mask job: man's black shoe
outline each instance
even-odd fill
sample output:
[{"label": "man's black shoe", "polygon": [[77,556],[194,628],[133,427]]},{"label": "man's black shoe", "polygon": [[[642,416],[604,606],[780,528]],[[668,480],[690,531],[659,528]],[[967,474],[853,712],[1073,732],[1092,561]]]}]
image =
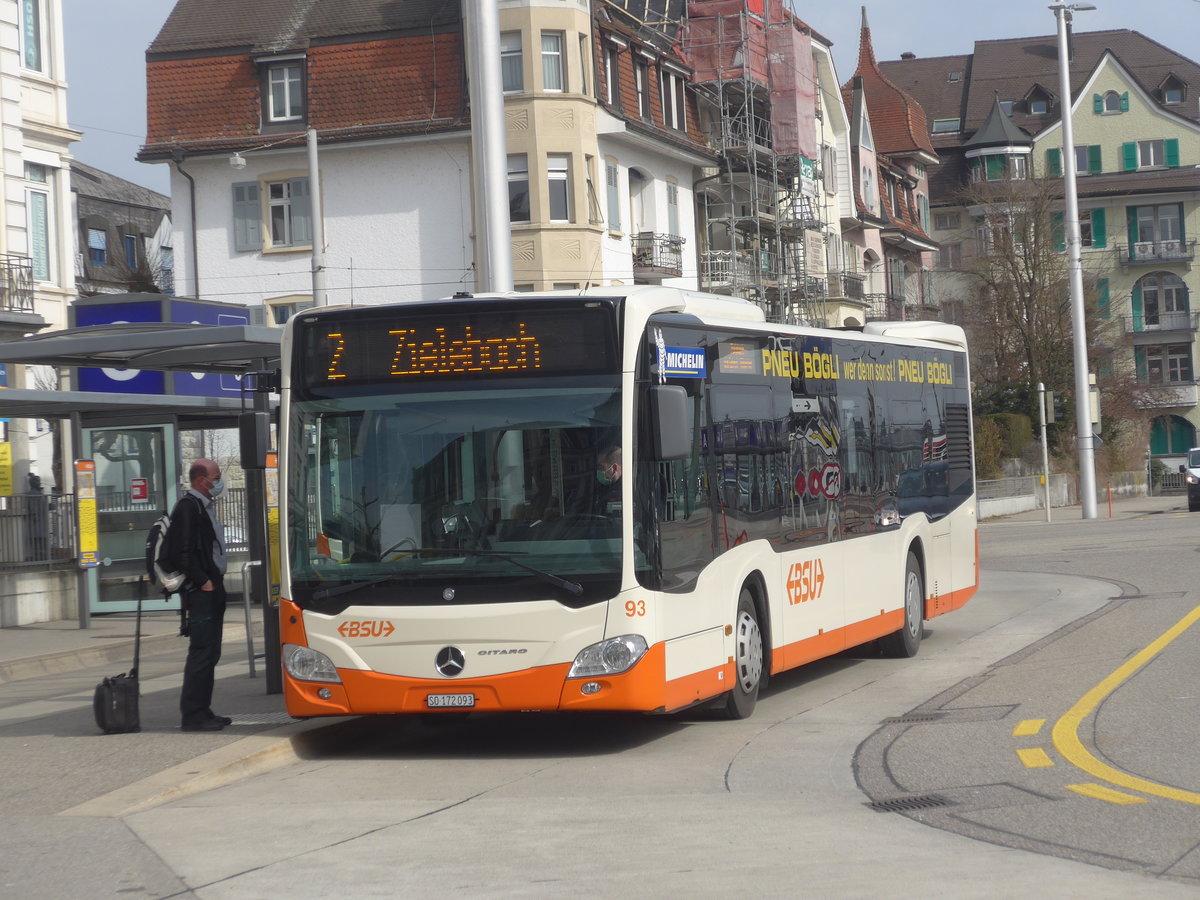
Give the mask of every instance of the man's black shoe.
[{"label": "man's black shoe", "polygon": [[232,718],[229,717],[212,714],[210,720],[218,722],[224,727],[232,725]]},{"label": "man's black shoe", "polygon": [[222,730],[226,724],[222,718],[215,717],[198,722],[184,723],[181,724],[181,730],[185,732],[213,732]]}]

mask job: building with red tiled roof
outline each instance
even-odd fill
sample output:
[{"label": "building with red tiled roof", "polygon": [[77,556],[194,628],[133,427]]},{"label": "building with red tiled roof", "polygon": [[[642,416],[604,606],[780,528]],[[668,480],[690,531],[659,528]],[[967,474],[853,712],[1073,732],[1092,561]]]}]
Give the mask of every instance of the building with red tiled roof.
[{"label": "building with red tiled roof", "polygon": [[[498,13],[508,184],[489,186],[474,183],[468,67],[460,5],[426,0],[398,3],[386,0],[179,0],[147,54],[147,138],[138,158],[171,166],[179,290],[199,296],[264,304],[275,321],[312,302],[312,245],[317,214],[324,231],[324,276],[329,302],[383,302],[440,297],[486,285],[476,267],[477,213],[486,190],[508,192],[514,284],[519,289],[546,289],[641,281],[696,287],[692,183],[712,157],[705,152],[688,67],[675,45],[682,0],[655,0],[667,24],[643,23],[617,0],[568,7],[509,2]],[[606,101],[607,70],[598,70],[602,30],[637,50],[622,57],[622,76],[633,82],[633,58],[645,61],[647,115],[635,115]],[[309,128],[317,133],[321,191],[313,198],[305,140]],[[611,209],[598,186],[611,172],[614,182]]]},{"label": "building with red tiled roof", "polygon": [[1150,425],[1147,452],[1172,466],[1199,440],[1200,400],[1197,391],[1196,333],[1200,323],[1200,276],[1194,264],[1200,208],[1200,63],[1131,29],[1073,33],[1068,66],[1072,96],[1061,96],[1056,35],[976,42],[972,54],[923,60],[910,56],[878,66],[888,79],[920,100],[931,118],[932,140],[941,160],[930,175],[934,236],[943,246],[940,283],[950,285],[961,260],[987,251],[982,208],[968,204],[964,196],[1010,180],[1045,179],[1044,194],[1061,196],[1065,162],[1061,124],[1065,108],[1071,110],[1074,147],[1066,148],[1077,172],[1082,264],[1106,346],[1094,364],[1130,371]]},{"label": "building with red tiled roof", "polygon": [[856,220],[845,233],[845,240],[859,251],[868,280],[873,317],[897,319],[941,317],[928,277],[936,244],[929,238],[927,167],[937,162],[924,109],[913,96],[896,85],[881,71],[875,59],[867,13],[863,7],[857,70],[843,88],[843,99],[850,113],[852,170],[854,174]]}]

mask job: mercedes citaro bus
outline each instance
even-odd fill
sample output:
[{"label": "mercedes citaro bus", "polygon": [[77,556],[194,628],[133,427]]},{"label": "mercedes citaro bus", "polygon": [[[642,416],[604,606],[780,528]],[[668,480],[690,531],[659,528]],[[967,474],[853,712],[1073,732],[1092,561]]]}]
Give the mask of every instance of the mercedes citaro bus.
[{"label": "mercedes citaro bus", "polygon": [[916,654],[925,620],[961,606],[977,588],[978,564],[967,349],[961,328],[934,322],[882,322],[835,330],[767,323],[758,306],[736,299],[657,286],[563,293],[490,295],[372,307],[311,309],[288,321],[283,348],[281,455],[283,566],[280,612],[286,704],[293,716],[488,711],[615,710],[668,713],[707,703],[736,718],[749,715],[768,676],[873,640],[897,657]]}]

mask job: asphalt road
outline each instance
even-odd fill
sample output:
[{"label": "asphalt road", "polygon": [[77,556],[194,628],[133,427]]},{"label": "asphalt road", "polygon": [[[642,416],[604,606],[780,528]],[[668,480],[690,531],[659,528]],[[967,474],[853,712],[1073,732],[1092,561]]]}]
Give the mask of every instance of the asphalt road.
[{"label": "asphalt road", "polygon": [[[478,716],[437,722],[384,718],[344,722],[298,748],[299,756],[246,777],[217,777],[219,765],[268,737],[280,711],[232,662],[216,692],[239,725],[219,735],[182,735],[171,722],[179,659],[169,654],[151,659],[148,734],[98,737],[88,707],[95,671],[0,686],[0,896],[19,898],[168,897],[235,898],[629,895],[753,893],[762,896],[891,896],[1193,897],[1200,885],[1197,746],[1197,636],[1190,627],[1168,632],[1200,603],[1193,591],[1200,518],[1149,500],[1143,513],[1113,521],[999,522],[982,526],[984,588],[966,608],[933,621],[919,656],[909,661],[853,652],[774,679],[752,719],[729,723],[698,714],[682,717]],[[211,777],[214,788],[129,813],[111,799],[161,790],[163,772],[180,779]]]}]

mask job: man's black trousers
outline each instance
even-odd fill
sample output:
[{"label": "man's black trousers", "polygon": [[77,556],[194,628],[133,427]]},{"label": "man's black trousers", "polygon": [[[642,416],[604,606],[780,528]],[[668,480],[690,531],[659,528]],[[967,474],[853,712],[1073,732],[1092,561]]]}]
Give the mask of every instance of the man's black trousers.
[{"label": "man's black trousers", "polygon": [[221,643],[226,603],[226,593],[222,583],[216,582],[212,591],[190,590],[184,598],[189,626],[189,647],[185,665],[182,689],[180,699],[181,724],[186,726],[199,724],[212,716],[211,705],[214,682],[214,673],[221,656]]}]

